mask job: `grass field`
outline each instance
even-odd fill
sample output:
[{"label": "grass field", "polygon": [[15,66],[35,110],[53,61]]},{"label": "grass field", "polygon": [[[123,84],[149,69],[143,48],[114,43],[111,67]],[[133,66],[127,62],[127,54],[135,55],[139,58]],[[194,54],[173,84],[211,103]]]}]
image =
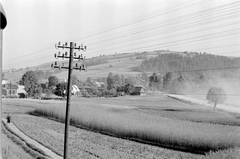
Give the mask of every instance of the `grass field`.
[{"label": "grass field", "polygon": [[[233,148],[240,145],[240,121],[239,116],[234,116],[226,113],[214,111],[210,108],[199,106],[180,103],[162,96],[147,96],[145,97],[124,97],[108,99],[104,98],[87,99],[83,98],[75,98],[72,100],[71,111],[71,124],[77,126],[123,138],[131,139],[171,148],[179,149],[196,152],[207,152],[211,150],[215,151],[217,150]],[[64,121],[65,111],[65,102],[53,103],[45,104],[36,104],[34,114],[56,119],[60,121]]]},{"label": "grass field", "polygon": [[[108,55],[100,58],[108,61],[108,63],[101,64],[88,67],[89,71],[85,72],[76,71],[72,72],[81,80],[85,80],[89,77],[93,78],[102,77],[107,77],[110,71],[111,72],[116,73],[127,76],[132,76],[140,74],[139,72],[132,72],[132,67],[138,66],[142,63],[143,59],[136,59],[137,55],[134,54],[136,53],[129,53],[131,54],[126,54]],[[24,69],[20,71],[9,73],[5,72],[5,78],[9,80],[14,81],[14,80],[19,81],[24,73],[28,70]],[[44,72],[49,71],[53,71],[51,67],[50,68],[51,63],[47,63],[47,64],[40,65],[38,66],[30,67],[29,70],[34,70],[38,69],[39,70],[43,70]],[[67,71],[63,70],[62,71],[61,73],[55,74],[60,80],[63,80],[67,78]],[[101,57],[96,57],[99,58]],[[92,59],[87,59],[90,60]],[[111,65],[112,67],[109,66]]]},{"label": "grass field", "polygon": [[[28,153],[18,144],[20,143],[16,144],[17,143],[16,139],[12,138],[11,139],[9,133],[7,136],[7,132],[5,132],[6,130],[5,129],[3,130],[2,131],[2,137],[1,141],[2,149],[2,159],[33,159],[37,157],[34,157]],[[2,128],[3,129],[3,126]]]}]

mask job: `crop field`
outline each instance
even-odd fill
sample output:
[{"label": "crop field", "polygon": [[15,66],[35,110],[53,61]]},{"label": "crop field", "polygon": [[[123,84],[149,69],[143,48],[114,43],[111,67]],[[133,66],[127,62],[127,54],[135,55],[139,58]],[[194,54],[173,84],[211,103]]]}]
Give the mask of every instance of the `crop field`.
[{"label": "crop field", "polygon": [[[203,154],[207,153],[209,158],[215,154],[210,151],[214,151],[223,150],[219,153],[228,152],[233,154],[239,154],[240,138],[240,120],[239,116],[234,115],[224,112],[212,111],[212,108],[196,105],[185,104],[158,94],[157,96],[133,97],[129,96],[116,98],[72,98],[71,113],[71,124],[77,128],[82,128],[96,132],[100,132],[115,137],[127,139],[145,143],[152,145],[168,148],[175,150],[187,151],[193,153],[199,153]],[[11,106],[3,109],[7,112],[17,111],[12,105],[24,106],[23,111],[18,108],[18,113],[31,112],[31,114],[38,115],[36,122],[45,117],[53,119],[57,121],[63,122],[65,114],[65,101],[52,101],[30,100],[5,100],[6,106]],[[23,129],[31,134],[29,129],[30,125],[34,123],[34,116],[30,115],[21,115],[21,117],[16,115],[15,121],[18,127]],[[54,136],[62,142],[63,136],[54,132]],[[54,131],[46,129],[44,129],[44,134]],[[41,128],[46,122],[46,121],[41,123]],[[61,152],[63,149],[59,149],[55,152]],[[41,131],[36,130],[35,135]],[[24,122],[20,124],[21,119]],[[62,132],[64,127],[62,123]],[[45,139],[43,143],[48,142]]]},{"label": "crop field", "polygon": [[34,157],[33,157],[22,149],[19,145],[17,145],[10,139],[8,137],[3,131],[2,133],[2,138],[1,142],[2,146],[2,155],[3,159],[15,159],[13,158],[22,159],[34,159]]},{"label": "crop field", "polygon": [[[110,100],[103,99],[87,100],[74,99],[72,103],[71,112],[71,124],[89,129],[98,131],[120,137],[127,138],[149,142],[158,145],[162,145],[181,149],[185,149],[193,151],[207,151],[212,150],[225,149],[240,145],[240,120],[227,114],[212,112],[211,110],[203,108],[199,106],[195,107],[190,105],[178,103],[174,101],[170,101],[164,97],[157,96],[159,97],[154,100],[150,97],[143,97],[141,100],[140,97],[127,97],[127,101],[124,96],[121,100],[108,99]],[[54,105],[36,107],[34,113],[40,115],[57,119],[64,122],[65,110],[65,105],[52,104]]]}]

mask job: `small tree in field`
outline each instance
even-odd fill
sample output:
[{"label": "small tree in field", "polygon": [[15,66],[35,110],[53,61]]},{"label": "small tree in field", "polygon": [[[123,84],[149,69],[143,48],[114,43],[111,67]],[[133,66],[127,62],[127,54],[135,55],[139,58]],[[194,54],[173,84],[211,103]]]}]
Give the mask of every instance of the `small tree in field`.
[{"label": "small tree in field", "polygon": [[210,88],[207,94],[206,99],[209,101],[214,103],[214,111],[215,109],[217,105],[217,104],[221,104],[224,103],[227,98],[227,97],[226,93],[224,89],[220,87],[214,87]]}]

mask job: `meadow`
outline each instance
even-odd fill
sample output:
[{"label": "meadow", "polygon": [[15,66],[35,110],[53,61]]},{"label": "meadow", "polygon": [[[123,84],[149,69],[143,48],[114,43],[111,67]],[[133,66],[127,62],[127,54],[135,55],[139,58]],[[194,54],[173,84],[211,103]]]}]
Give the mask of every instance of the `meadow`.
[{"label": "meadow", "polygon": [[[93,131],[99,132],[113,136],[128,139],[159,146],[197,153],[205,153],[211,151],[223,150],[240,146],[240,120],[239,116],[217,111],[212,111],[212,108],[207,108],[203,106],[186,104],[171,99],[164,96],[159,95],[157,96],[133,97],[128,96],[116,98],[94,98],[90,99],[82,98],[72,98],[71,109],[71,125]],[[34,111],[31,111],[32,114],[49,118],[62,122],[64,122],[65,112],[65,102],[47,102],[45,104],[41,101],[34,105]],[[31,105],[30,101],[28,104]]]}]

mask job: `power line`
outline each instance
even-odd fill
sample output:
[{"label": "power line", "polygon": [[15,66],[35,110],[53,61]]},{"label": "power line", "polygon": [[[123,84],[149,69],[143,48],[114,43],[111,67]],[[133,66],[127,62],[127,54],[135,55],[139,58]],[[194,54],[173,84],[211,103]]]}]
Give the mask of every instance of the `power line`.
[{"label": "power line", "polygon": [[65,125],[64,145],[64,159],[67,159],[68,157],[68,133],[70,122],[70,114],[71,96],[71,91],[72,83],[71,79],[72,75],[72,71],[73,69],[80,70],[85,70],[87,69],[83,65],[78,68],[79,67],[74,68],[73,65],[73,59],[83,60],[83,57],[80,55],[77,57],[75,53],[72,51],[77,50],[81,50],[86,51],[86,45],[84,48],[82,45],[78,47],[77,48],[76,43],[71,42],[69,47],[67,44],[68,43],[61,45],[60,41],[58,45],[54,45],[57,47],[55,48],[70,49],[69,55],[68,57],[68,53],[67,53],[60,55],[55,54],[55,58],[68,58],[69,60],[69,66],[67,67],[62,67],[55,64],[56,65],[52,65],[53,68],[57,68],[62,69],[60,68],[68,69],[68,78],[67,97],[66,108]]},{"label": "power line", "polygon": [[[170,23],[177,24],[178,20],[180,22],[186,20],[186,19],[190,20],[188,19],[192,19],[198,22],[196,23],[199,23],[199,20],[197,20],[197,17],[201,15],[194,16],[192,15],[196,15],[196,13],[189,14],[188,15],[182,16],[175,18],[174,18],[158,23],[151,24],[149,25],[141,28],[148,28],[143,31],[134,31],[137,32],[141,32],[139,33],[146,31],[154,29],[157,29],[161,27],[165,26],[169,28]],[[228,8],[230,9],[222,13],[222,15],[221,16],[218,12],[217,15],[217,17],[221,17],[219,18],[223,19],[223,16],[232,14],[231,12],[236,13],[240,13],[238,12],[239,8],[234,8],[236,9],[230,8]],[[207,14],[212,15],[211,18],[207,23],[213,22],[212,21],[214,18],[211,12]],[[205,16],[207,15],[205,11],[206,10],[200,12],[197,12],[198,14],[202,13],[203,15],[206,14]],[[201,20],[206,21],[206,18],[204,17],[201,18],[205,18]],[[175,32],[178,28],[179,30],[178,25],[175,30]],[[236,15],[233,17],[231,18],[237,18]],[[232,12],[235,10],[236,10],[236,12]],[[109,35],[107,37],[111,36],[113,35]],[[188,16],[192,16],[193,17],[188,17]],[[237,6],[232,6],[235,7]],[[122,34],[125,32],[121,33]],[[133,34],[135,33],[130,33]],[[137,29],[139,29],[138,27]],[[225,19],[226,21],[226,18]]]},{"label": "power line", "polygon": [[[151,13],[151,14],[145,15],[141,17],[136,18],[132,20],[123,22],[116,25],[111,26],[105,29],[104,29],[97,31],[96,32],[89,35],[84,36],[80,37],[81,39],[84,38],[92,36],[95,36],[97,34],[104,33],[108,30],[111,30],[118,29],[119,26],[120,28],[125,26],[127,25],[131,25],[134,21],[134,23],[140,20],[142,20],[142,18],[144,18],[148,16],[152,16],[150,15],[152,14],[156,14],[156,13],[160,12],[160,13],[162,12],[164,13],[170,9],[175,10],[172,8],[176,8],[175,7],[179,9],[180,9],[186,5],[191,4],[192,2],[191,0],[190,4],[188,1],[188,3],[184,3],[181,5],[179,5],[179,4],[172,7],[166,8],[168,9],[161,11],[163,10],[158,11],[155,13]],[[41,51],[46,49],[51,48],[50,44],[49,46],[41,50],[34,52],[30,53],[27,55],[25,56],[32,55],[34,53],[41,52]],[[195,4],[195,5],[201,2],[201,1]]]},{"label": "power line", "polygon": [[[151,14],[149,18],[147,14],[146,17],[141,17],[128,21],[122,23],[124,24],[120,23],[116,25],[111,26],[105,29],[97,31],[97,32],[84,36],[80,37],[82,39],[98,35],[98,34],[102,34],[113,30],[117,30],[121,28],[135,24],[152,18],[169,13],[170,12],[172,12],[183,8],[189,5],[189,6],[193,5],[197,5],[198,4],[208,0],[204,0],[191,4],[191,2],[185,3],[182,5],[176,5],[176,7],[174,6],[169,8],[163,11],[161,9],[159,14],[158,12],[157,14],[152,16]],[[76,39],[74,40],[79,40],[77,39]]]},{"label": "power line", "polygon": [[[218,7],[214,7],[217,8],[219,8],[224,6],[225,7],[230,5],[234,5],[236,7],[235,5],[239,3],[240,2],[236,2],[232,3]],[[211,10],[210,8],[210,10],[208,9],[210,12]],[[206,11],[205,9],[204,11]],[[203,11],[203,13],[204,13],[204,12]],[[195,12],[195,14],[196,14],[196,13]],[[236,16],[235,15],[235,17],[236,17]],[[178,17],[178,19],[179,19],[179,18]]]},{"label": "power line", "polygon": [[[89,45],[94,46],[101,45],[103,43],[109,43],[113,41],[113,40],[116,41],[120,39],[125,38],[129,36],[131,36],[135,34],[141,33],[143,32],[137,32],[139,33],[134,33],[127,35],[120,35],[119,37],[115,38],[113,36],[113,38],[106,41],[104,41],[98,42],[98,41],[91,43],[89,43]],[[162,33],[161,35],[172,33],[176,31],[180,31],[181,30],[175,29],[175,31],[171,32],[167,32],[170,30],[161,30],[160,32],[158,31],[159,32],[154,32],[150,34],[144,35],[148,38],[153,38],[155,36],[159,36],[158,33]],[[185,36],[189,34],[193,34],[192,33],[191,29],[190,31],[183,33],[179,33],[176,35],[172,35],[169,37],[165,37],[164,40],[167,39],[173,38],[173,37],[175,38],[179,36],[183,36],[183,35]],[[233,23],[219,25],[219,23],[217,27],[220,28],[222,28],[230,26],[238,25],[240,23],[238,22],[231,22]],[[211,26],[213,27],[206,28],[202,28],[194,32],[195,33],[206,31],[213,30],[211,29],[216,29],[216,26]],[[235,18],[236,18],[236,16],[232,16]],[[182,30],[187,30],[186,28]],[[142,33],[141,36],[143,36]],[[134,36],[133,38],[135,38]],[[146,39],[145,37],[144,39]],[[140,38],[139,40],[141,40]]]},{"label": "power line", "polygon": [[[238,3],[240,2],[234,2],[234,3],[231,3],[226,5],[224,5],[225,7],[229,7],[228,9],[233,9],[233,8],[231,8],[229,6],[235,5],[235,7],[237,6]],[[236,15],[232,15],[232,18],[236,18],[237,16]],[[228,17],[227,16],[224,17],[226,20]],[[178,30],[177,26],[175,30]],[[212,19],[208,21],[211,22]],[[144,48],[148,48],[148,47],[144,47]],[[218,10],[220,7],[218,7]],[[208,10],[211,11],[211,9]],[[206,21],[206,24],[207,24],[207,21]],[[112,31],[112,30],[109,30],[109,31]],[[213,12],[211,12],[212,14]],[[173,19],[172,21],[174,21]],[[174,30],[174,28],[172,30]],[[223,19],[223,18],[221,17]],[[216,21],[217,22],[217,20]],[[234,6],[233,6],[234,7]],[[216,8],[216,7],[215,7]],[[236,8],[235,8],[236,9]],[[237,8],[238,9],[238,8]],[[213,10],[212,10],[213,11]],[[235,12],[234,13],[235,13]],[[169,21],[170,22],[170,21]],[[183,27],[184,27],[184,26]],[[112,45],[111,45],[112,46]],[[152,47],[152,46],[151,46]],[[34,56],[34,55],[33,55]]]}]

